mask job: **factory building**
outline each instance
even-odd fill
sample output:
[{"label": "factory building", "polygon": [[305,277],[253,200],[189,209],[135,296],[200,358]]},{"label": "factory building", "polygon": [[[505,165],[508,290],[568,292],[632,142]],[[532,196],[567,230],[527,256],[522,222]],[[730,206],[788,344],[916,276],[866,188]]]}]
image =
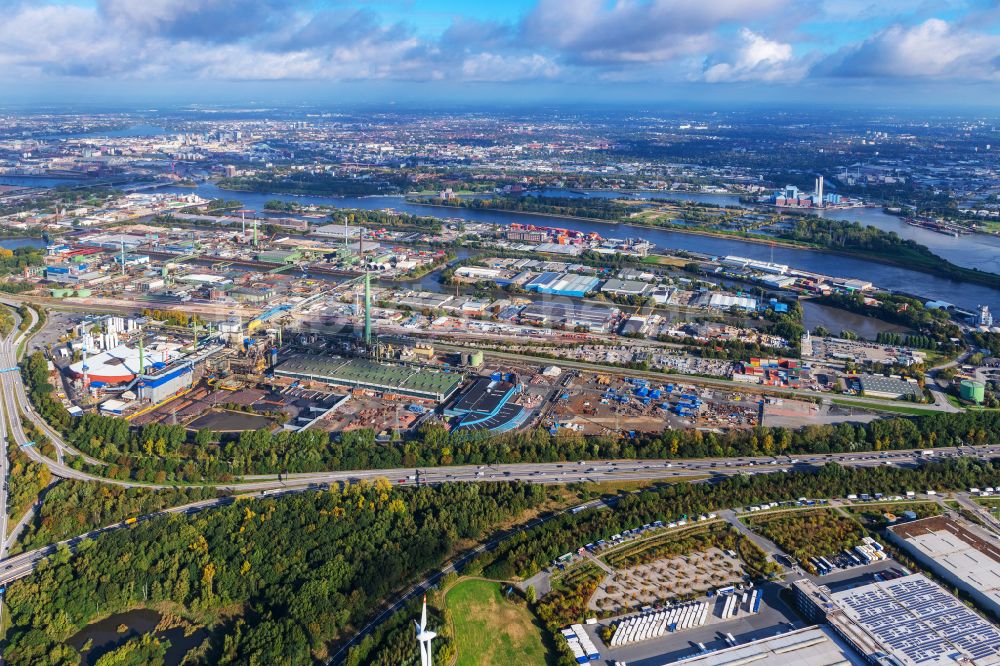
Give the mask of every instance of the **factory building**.
[{"label": "factory building", "polygon": [[159,363],[167,364],[177,357],[177,345],[158,344],[141,351],[137,348],[121,345],[69,365],[68,372],[73,379],[82,379],[85,373],[91,383],[100,382],[109,385],[117,385],[130,382],[137,377],[139,373]]},{"label": "factory building", "polygon": [[188,363],[171,369],[159,368],[155,367],[163,364],[156,363],[153,368],[163,370],[154,374],[142,374],[136,384],[136,393],[140,400],[147,400],[153,403],[158,403],[182,390],[192,386],[194,373],[192,365]]},{"label": "factory building", "polygon": [[568,273],[544,272],[526,284],[524,289],[545,294],[573,297],[582,297],[596,289],[600,281],[597,277]]},{"label": "factory building", "polygon": [[708,306],[712,308],[723,309],[728,309],[734,307],[750,311],[757,310],[757,300],[753,298],[749,297],[718,293],[712,293],[709,298]]},{"label": "factory building", "polygon": [[521,392],[522,387],[515,375],[495,373],[489,377],[478,377],[469,388],[443,411],[446,416],[457,418],[456,429],[477,430],[488,430],[494,432],[504,432],[514,429],[524,423],[528,415],[521,405],[510,404],[514,397]]},{"label": "factory building", "polygon": [[897,399],[909,395],[920,396],[921,392],[918,384],[914,381],[905,380],[893,377],[887,377],[879,375],[864,374],[859,377],[860,388],[865,396],[890,399]]},{"label": "factory building", "polygon": [[720,262],[723,265],[739,268],[757,270],[767,273],[783,275],[789,273],[789,266],[787,265],[761,261],[743,257],[730,255],[723,258]]},{"label": "factory building", "polygon": [[601,292],[619,296],[641,296],[651,289],[651,285],[646,282],[613,278],[608,280],[601,288]]},{"label": "factory building", "polygon": [[1000,549],[993,538],[982,529],[963,520],[936,516],[889,527],[888,532],[890,540],[897,544],[917,561],[956,588],[969,595],[978,606],[1000,618]]},{"label": "factory building", "polygon": [[353,388],[358,388],[444,402],[457,392],[463,381],[463,374],[436,372],[411,366],[376,362],[358,358],[350,359],[335,357],[303,354],[292,356],[275,368],[275,375]]},{"label": "factory building", "polygon": [[595,332],[607,332],[613,319],[620,313],[618,309],[572,302],[568,303],[564,302],[546,303],[539,302],[528,305],[520,313],[522,320],[547,326],[560,325],[570,329],[578,327]]},{"label": "factory building", "polygon": [[90,270],[89,264],[81,262],[79,263],[59,264],[46,267],[45,272],[45,279],[54,282],[65,284],[75,284],[88,282],[101,276],[100,271]]}]

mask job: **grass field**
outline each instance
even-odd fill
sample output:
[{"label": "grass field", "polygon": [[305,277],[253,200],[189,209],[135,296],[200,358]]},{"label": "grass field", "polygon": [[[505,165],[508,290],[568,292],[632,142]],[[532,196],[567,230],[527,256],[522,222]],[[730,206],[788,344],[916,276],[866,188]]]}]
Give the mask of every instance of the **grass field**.
[{"label": "grass field", "polygon": [[543,665],[548,662],[546,650],[542,641],[543,628],[521,599],[506,600],[501,592],[501,584],[479,580],[466,580],[458,583],[447,593],[446,603],[454,625],[458,653],[457,666],[505,666],[511,664],[533,664]]},{"label": "grass field", "polygon": [[996,517],[1000,517],[1000,498],[976,498],[977,502],[989,510],[991,514]]}]

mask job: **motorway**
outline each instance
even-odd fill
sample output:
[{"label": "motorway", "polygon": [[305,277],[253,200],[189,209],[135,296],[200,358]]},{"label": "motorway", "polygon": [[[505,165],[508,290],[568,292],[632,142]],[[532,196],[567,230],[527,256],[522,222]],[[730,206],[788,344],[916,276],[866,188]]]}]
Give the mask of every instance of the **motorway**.
[{"label": "motorway", "polygon": [[[521,481],[548,484],[557,483],[655,480],[666,481],[698,481],[706,478],[738,474],[772,473],[781,470],[816,468],[830,462],[856,467],[874,467],[882,465],[905,467],[917,466],[922,457],[919,451],[910,450],[878,453],[799,456],[772,458],[746,458],[730,461],[703,459],[673,461],[653,460],[624,460],[601,462],[529,463],[501,465],[471,465],[417,470],[405,468],[333,472],[293,475],[285,481],[268,480],[235,484],[218,484],[217,488],[241,491],[256,496],[271,496],[334,484],[382,477],[401,485],[420,483]],[[55,544],[0,561],[0,585],[24,576],[32,571],[36,563],[55,550]],[[937,449],[933,458],[958,457],[992,458],[1000,454],[1000,446]],[[189,512],[233,502],[231,496],[176,507],[140,517],[144,520],[169,513]],[[59,542],[73,546],[81,540],[109,531],[128,527],[123,521]]]}]

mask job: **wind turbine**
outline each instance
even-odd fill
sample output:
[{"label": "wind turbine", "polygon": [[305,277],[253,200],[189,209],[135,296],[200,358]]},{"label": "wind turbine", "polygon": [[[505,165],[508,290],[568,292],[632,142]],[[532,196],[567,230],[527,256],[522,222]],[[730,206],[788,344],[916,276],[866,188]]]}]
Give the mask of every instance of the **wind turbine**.
[{"label": "wind turbine", "polygon": [[427,630],[427,611],[426,596],[424,594],[421,618],[419,622],[415,621],[416,629],[416,637],[419,645],[421,666],[432,666],[431,641],[438,635],[434,632]]}]

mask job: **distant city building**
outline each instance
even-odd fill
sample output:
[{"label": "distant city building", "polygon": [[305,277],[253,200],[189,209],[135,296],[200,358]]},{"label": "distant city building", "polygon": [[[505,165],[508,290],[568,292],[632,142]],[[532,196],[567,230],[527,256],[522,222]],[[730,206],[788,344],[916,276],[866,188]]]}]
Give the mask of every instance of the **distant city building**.
[{"label": "distant city building", "polygon": [[987,305],[980,305],[978,308],[977,323],[979,326],[988,328],[993,326],[993,318]]}]

